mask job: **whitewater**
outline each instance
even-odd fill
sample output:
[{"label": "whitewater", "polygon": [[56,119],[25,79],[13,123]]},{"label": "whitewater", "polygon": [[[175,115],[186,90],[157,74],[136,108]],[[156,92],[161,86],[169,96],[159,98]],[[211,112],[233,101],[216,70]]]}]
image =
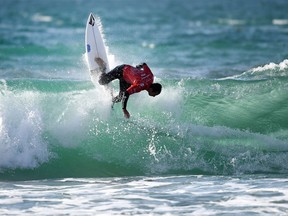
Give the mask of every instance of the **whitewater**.
[{"label": "whitewater", "polygon": [[[288,5],[284,0],[247,2],[222,0],[215,2],[181,0],[177,2],[167,0],[158,3],[150,0],[141,3],[130,0],[86,2],[82,1],[35,1],[12,0],[1,2],[0,15],[0,215],[7,215],[224,215],[287,215],[288,191],[287,185],[288,163],[288,67],[287,44],[288,21],[287,13]],[[85,57],[84,37],[86,20],[90,12],[94,13],[101,24],[111,68],[123,63],[134,65],[143,62],[147,63],[163,87],[162,93],[153,99],[145,91],[131,96],[127,105],[132,118],[124,119],[120,104],[112,105],[110,93],[95,81],[91,81]],[[115,95],[118,90],[118,84],[116,80],[113,85]]]}]

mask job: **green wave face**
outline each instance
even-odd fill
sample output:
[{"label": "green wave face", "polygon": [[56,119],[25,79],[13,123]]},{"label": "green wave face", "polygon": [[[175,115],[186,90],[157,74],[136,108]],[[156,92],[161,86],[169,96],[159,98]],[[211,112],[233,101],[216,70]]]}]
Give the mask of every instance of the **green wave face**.
[{"label": "green wave face", "polygon": [[287,173],[287,130],[288,124],[286,116],[288,115],[287,98],[287,80],[283,78],[256,81],[232,80],[161,80],[165,88],[159,96],[152,98],[145,93],[131,96],[128,106],[132,118],[125,120],[121,112],[121,104],[116,104],[112,110],[110,93],[98,86],[94,87],[90,82],[83,81],[9,80],[1,80],[0,128],[1,152],[0,166],[1,168],[0,179],[27,179],[73,177],[97,177],[139,175],[196,174],[231,175],[245,173]]}]

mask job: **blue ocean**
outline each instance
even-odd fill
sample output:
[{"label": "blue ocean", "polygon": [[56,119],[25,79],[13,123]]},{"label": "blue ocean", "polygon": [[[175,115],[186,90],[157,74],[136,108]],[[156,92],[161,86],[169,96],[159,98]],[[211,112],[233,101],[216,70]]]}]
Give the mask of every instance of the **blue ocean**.
[{"label": "blue ocean", "polygon": [[[96,0],[92,1],[76,0],[0,0],[0,215],[7,215],[210,215],[288,215],[288,7],[288,2],[284,0],[160,0]],[[143,92],[131,95],[127,108],[131,115],[130,119],[124,119],[120,103],[112,109],[111,94],[96,82],[91,81],[85,55],[85,25],[90,13],[94,13],[103,35],[111,69],[120,64],[137,64],[146,62],[154,73],[156,81],[163,85],[162,93],[154,98]],[[113,82],[114,94],[118,91],[118,80]]]}]

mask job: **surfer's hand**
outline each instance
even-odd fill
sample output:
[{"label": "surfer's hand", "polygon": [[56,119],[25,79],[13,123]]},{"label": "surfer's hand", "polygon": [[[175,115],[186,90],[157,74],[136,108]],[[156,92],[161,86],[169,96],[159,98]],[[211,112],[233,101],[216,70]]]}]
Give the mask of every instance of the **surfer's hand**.
[{"label": "surfer's hand", "polygon": [[130,119],[130,115],[128,111],[126,110],[128,109],[122,109],[124,114],[124,117],[128,119],[129,117]]}]

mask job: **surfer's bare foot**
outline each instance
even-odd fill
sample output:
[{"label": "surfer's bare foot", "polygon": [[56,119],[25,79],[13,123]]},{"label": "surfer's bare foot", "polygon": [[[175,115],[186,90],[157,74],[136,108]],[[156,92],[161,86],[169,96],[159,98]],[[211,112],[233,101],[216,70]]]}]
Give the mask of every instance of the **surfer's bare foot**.
[{"label": "surfer's bare foot", "polygon": [[105,62],[103,61],[104,60],[99,57],[95,57],[95,59],[94,59],[97,64],[101,65],[105,65]]},{"label": "surfer's bare foot", "polygon": [[95,62],[99,65],[101,72],[105,72],[106,68],[106,63],[103,61],[104,60],[99,57],[97,57],[93,60],[95,60]]}]

